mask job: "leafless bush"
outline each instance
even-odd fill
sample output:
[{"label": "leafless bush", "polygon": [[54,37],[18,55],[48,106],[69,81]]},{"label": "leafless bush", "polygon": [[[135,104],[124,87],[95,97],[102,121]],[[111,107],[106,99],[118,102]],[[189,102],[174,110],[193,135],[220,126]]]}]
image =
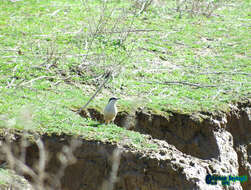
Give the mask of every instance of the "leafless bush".
[{"label": "leafless bush", "polygon": [[[121,70],[122,63],[130,58],[130,55],[134,46],[133,45],[134,41],[127,41],[133,28],[134,19],[137,15],[138,9],[131,6],[118,6],[115,4],[108,0],[109,1],[102,1],[102,6],[96,8],[98,12],[96,16],[94,17],[85,18],[84,22],[86,23],[81,32],[75,36],[83,43],[79,46],[88,53],[82,57],[81,63],[77,66],[79,71],[86,71],[95,70],[106,71],[112,68],[114,75],[119,74]],[[88,0],[83,0],[83,12],[91,12],[93,8]],[[95,82],[101,77],[99,76],[94,76]],[[91,52],[97,52],[94,54],[90,55]],[[93,72],[84,72],[89,74]],[[103,76],[103,72],[99,74]],[[129,48],[127,45],[130,43]]]},{"label": "leafless bush", "polygon": [[[62,82],[69,83],[81,88],[76,78],[82,78],[81,82],[98,86],[102,75],[112,68],[114,75],[118,75],[121,70],[122,64],[129,58],[134,47],[135,39],[130,39],[130,34],[138,30],[133,27],[134,19],[138,15],[139,8],[133,7],[133,3],[129,4],[125,3],[117,4],[109,0],[103,1],[98,5],[93,6],[93,2],[86,0],[79,0],[83,3],[80,9],[80,13],[83,13],[83,18],[76,31],[66,31],[60,28],[58,30],[62,31],[60,34],[51,32],[50,34],[35,34],[27,37],[29,51],[25,51],[20,48],[15,50],[20,56],[16,56],[17,58],[21,57],[31,64],[25,64],[25,67],[41,71],[42,75],[38,72],[30,77],[25,78],[17,77],[19,68],[19,64],[14,68],[10,80],[7,85],[7,88],[15,88],[20,86],[31,87],[36,80],[49,80],[53,86],[53,84],[57,85]],[[71,41],[69,46],[61,46],[58,42],[57,35],[69,35]],[[143,7],[144,10],[150,3],[149,0],[147,2]]]},{"label": "leafless bush", "polygon": [[179,17],[182,17],[183,14],[187,13],[191,16],[203,15],[207,17],[208,17],[212,16],[213,12],[218,9],[223,2],[225,0],[176,0],[176,10],[179,14]]}]

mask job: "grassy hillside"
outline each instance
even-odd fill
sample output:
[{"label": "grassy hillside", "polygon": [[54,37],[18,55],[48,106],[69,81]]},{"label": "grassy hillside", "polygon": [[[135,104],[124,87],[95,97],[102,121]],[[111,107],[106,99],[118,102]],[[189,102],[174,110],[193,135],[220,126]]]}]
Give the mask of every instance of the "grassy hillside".
[{"label": "grassy hillside", "polygon": [[[145,107],[164,114],[169,111],[188,113],[203,111],[211,112],[228,109],[229,103],[251,97],[250,20],[250,1],[246,0],[222,2],[217,10],[209,17],[202,14],[193,14],[187,10],[177,11],[177,6],[174,1],[154,3],[141,12],[142,5],[129,1],[121,1],[117,0],[104,2],[98,0],[88,2],[71,0],[38,1],[34,0],[13,2],[6,0],[2,0],[0,7],[0,110],[2,125],[23,129],[28,126],[43,132],[61,132],[82,134],[87,138],[118,141],[126,136],[135,143],[144,142],[144,138],[140,134],[124,130],[112,125],[108,126],[90,127],[95,121],[84,119],[72,112],[72,108],[78,108],[84,105],[104,79],[103,74],[111,70],[114,76],[89,106],[102,110],[111,95],[123,98],[118,104],[120,110],[133,111],[138,107]],[[33,122],[27,124],[24,118],[28,117],[31,112]]]}]

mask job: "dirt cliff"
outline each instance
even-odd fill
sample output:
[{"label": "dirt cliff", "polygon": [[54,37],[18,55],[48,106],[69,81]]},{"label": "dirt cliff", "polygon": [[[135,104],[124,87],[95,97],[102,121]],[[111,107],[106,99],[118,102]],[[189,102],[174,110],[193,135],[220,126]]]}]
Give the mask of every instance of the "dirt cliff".
[{"label": "dirt cliff", "polygon": [[[116,123],[123,126],[124,121],[129,119],[135,125],[130,129],[146,134],[145,138],[150,142],[157,144],[159,148],[151,149],[137,149],[130,147],[125,143],[115,144],[80,139],[82,144],[73,152],[77,162],[66,167],[64,174],[61,179],[61,189],[68,190],[84,190],[109,189],[111,186],[110,181],[113,180],[114,184],[113,188],[117,190],[137,190],[202,189],[200,190],[209,189],[226,189],[247,190],[251,185],[250,177],[251,173],[251,104],[249,100],[245,102],[232,105],[230,111],[215,114],[203,113],[189,115],[173,113],[168,117],[155,114],[143,109],[137,111],[134,116],[123,113],[119,113]],[[69,144],[72,137],[65,135],[43,135],[42,140],[50,154],[48,162],[46,166],[46,171],[51,175],[48,179],[48,184],[53,184],[53,177],[57,172],[60,165],[58,158],[58,153],[61,152],[64,146]],[[237,182],[230,182],[230,186],[224,186],[219,182],[215,185],[207,184],[205,179],[208,174],[220,176],[248,176],[249,180],[243,183]],[[32,167],[36,164],[39,156],[38,147],[34,144],[30,144],[27,149],[26,163]],[[102,119],[100,113],[92,114],[93,119]],[[113,156],[118,150],[117,160]],[[94,118],[96,114],[100,118]],[[115,167],[116,171],[114,175],[113,171]],[[95,110],[88,110],[93,113]]]}]

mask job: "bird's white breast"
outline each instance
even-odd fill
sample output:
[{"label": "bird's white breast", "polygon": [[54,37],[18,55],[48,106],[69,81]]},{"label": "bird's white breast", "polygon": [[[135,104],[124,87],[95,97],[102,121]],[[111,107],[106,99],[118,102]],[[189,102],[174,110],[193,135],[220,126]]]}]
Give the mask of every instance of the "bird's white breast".
[{"label": "bird's white breast", "polygon": [[104,110],[104,113],[107,114],[111,114],[116,115],[117,111],[116,104],[115,106],[115,101],[110,101],[106,106]]}]

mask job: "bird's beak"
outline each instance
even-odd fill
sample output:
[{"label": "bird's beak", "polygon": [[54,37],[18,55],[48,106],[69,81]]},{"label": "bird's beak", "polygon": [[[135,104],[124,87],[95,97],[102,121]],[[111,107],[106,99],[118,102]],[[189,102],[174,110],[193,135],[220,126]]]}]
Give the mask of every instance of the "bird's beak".
[{"label": "bird's beak", "polygon": [[121,98],[116,98],[116,100],[119,100]]}]

